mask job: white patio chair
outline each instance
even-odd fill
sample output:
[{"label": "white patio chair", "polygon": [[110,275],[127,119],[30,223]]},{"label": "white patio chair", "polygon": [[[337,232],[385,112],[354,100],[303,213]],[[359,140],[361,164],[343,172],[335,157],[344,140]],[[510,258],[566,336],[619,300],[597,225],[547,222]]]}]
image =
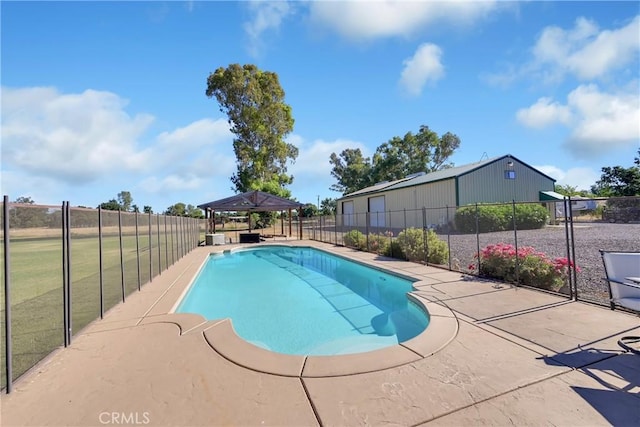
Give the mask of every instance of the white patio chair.
[{"label": "white patio chair", "polygon": [[640,313],[640,252],[605,251],[600,249],[604,265],[606,276],[606,280],[609,285],[611,310],[617,305]]}]

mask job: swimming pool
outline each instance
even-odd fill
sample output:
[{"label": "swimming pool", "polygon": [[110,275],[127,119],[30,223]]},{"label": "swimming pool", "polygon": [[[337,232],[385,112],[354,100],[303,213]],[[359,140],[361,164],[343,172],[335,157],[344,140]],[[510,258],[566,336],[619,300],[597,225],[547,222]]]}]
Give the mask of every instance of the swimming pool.
[{"label": "swimming pool", "polygon": [[335,256],[323,251],[305,247],[266,246],[258,248],[211,255],[175,311],[182,313],[197,313],[208,319],[231,318],[236,333],[245,340],[271,351],[295,355],[332,355],[364,352],[395,345],[415,337],[427,328],[429,321],[428,314],[407,298],[406,293],[412,290],[412,281]]}]

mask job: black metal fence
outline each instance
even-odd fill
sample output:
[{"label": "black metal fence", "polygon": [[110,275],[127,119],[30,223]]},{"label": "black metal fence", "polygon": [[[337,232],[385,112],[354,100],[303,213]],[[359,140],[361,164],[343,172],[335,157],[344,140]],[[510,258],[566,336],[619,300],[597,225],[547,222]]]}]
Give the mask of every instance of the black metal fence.
[{"label": "black metal fence", "polygon": [[[575,199],[568,198],[558,202],[512,202],[508,204],[474,205],[465,209],[477,209],[481,206],[502,207],[514,212],[508,225],[501,231],[487,230],[482,223],[482,216],[476,215],[472,230],[461,231],[456,224],[456,217],[461,207],[442,207],[380,212],[362,212],[344,215],[322,216],[307,220],[304,226],[306,238],[342,246],[348,246],[384,255],[406,259],[398,240],[407,229],[420,229],[424,237],[419,244],[424,246],[424,258],[416,261],[433,264],[427,257],[429,241],[428,234],[432,231],[439,241],[446,243],[446,261],[434,263],[440,267],[470,275],[485,276],[488,269],[481,264],[488,261],[482,255],[499,249],[512,252],[516,274],[504,280],[519,285],[525,285],[531,269],[530,260],[536,256],[545,259],[555,267],[557,275],[563,279],[564,286],[544,289],[578,300],[604,305],[609,305],[609,291],[599,250],[640,251],[640,196],[627,198]],[[517,222],[515,213],[521,205],[544,205],[549,213],[542,228],[527,229]],[[523,256],[532,252],[532,257]],[[543,284],[534,283],[535,288]]]},{"label": "black metal fence", "polygon": [[69,207],[69,202],[63,202],[61,206],[48,206],[10,203],[5,195],[0,220],[3,226],[1,251],[3,265],[1,271],[3,285],[0,290],[0,329],[2,336],[2,353],[1,387],[7,392],[11,391],[13,381],[58,347],[69,345],[76,334],[95,319],[102,318],[107,311],[149,282],[197,246],[203,239],[206,221],[193,218]]}]

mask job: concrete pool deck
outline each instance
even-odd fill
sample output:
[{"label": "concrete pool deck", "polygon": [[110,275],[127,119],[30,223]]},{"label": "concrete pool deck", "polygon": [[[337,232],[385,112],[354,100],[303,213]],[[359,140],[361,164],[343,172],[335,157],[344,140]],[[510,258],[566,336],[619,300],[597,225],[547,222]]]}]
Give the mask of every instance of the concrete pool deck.
[{"label": "concrete pool deck", "polygon": [[[290,241],[286,244],[314,246],[385,269],[422,278],[415,295],[439,306],[457,327],[452,339],[429,355],[403,361],[390,368],[354,374],[344,368],[339,358],[326,365],[318,376],[284,375],[292,366],[275,359],[283,374],[259,372],[231,362],[253,350],[233,344],[238,340],[222,322],[204,322],[198,315],[168,314],[209,252],[232,247],[199,247],[122,303],[78,334],[68,348],[58,350],[15,383],[11,394],[2,396],[0,419],[1,426],[30,425],[34,426],[167,425],[185,426],[330,425],[567,425],[640,425],[640,356],[624,352],[616,343],[622,335],[640,335],[640,317],[540,292],[477,279],[449,271],[309,241]],[[362,367],[370,360],[364,352],[364,359],[347,362]],[[261,363],[270,364],[268,351],[257,356]],[[216,348],[228,348],[240,355],[221,354]],[[385,359],[395,358],[396,354],[384,354]],[[209,333],[216,324],[219,328],[215,334]]]}]

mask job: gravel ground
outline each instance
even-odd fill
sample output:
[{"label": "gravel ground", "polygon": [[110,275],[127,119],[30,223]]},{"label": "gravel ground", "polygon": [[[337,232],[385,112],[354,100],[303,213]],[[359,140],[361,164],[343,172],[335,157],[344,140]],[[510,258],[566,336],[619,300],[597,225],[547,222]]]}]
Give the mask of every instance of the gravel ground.
[{"label": "gravel ground", "polygon": [[[614,224],[594,222],[590,223],[576,223],[573,228],[573,239],[575,243],[575,261],[580,270],[577,275],[577,290],[579,298],[604,304],[608,304],[608,286],[604,280],[605,274],[601,256],[599,250],[640,251],[640,224]],[[475,263],[474,256],[478,249],[478,239],[480,250],[489,244],[502,243],[515,244],[514,232],[481,233],[476,240],[476,235],[439,235],[444,240],[449,239],[451,251],[452,269],[468,273],[468,265]],[[567,233],[563,224],[559,226],[550,226],[537,230],[525,230],[517,232],[517,239],[518,247],[531,246],[538,251],[546,253],[550,258],[567,257]]]}]

